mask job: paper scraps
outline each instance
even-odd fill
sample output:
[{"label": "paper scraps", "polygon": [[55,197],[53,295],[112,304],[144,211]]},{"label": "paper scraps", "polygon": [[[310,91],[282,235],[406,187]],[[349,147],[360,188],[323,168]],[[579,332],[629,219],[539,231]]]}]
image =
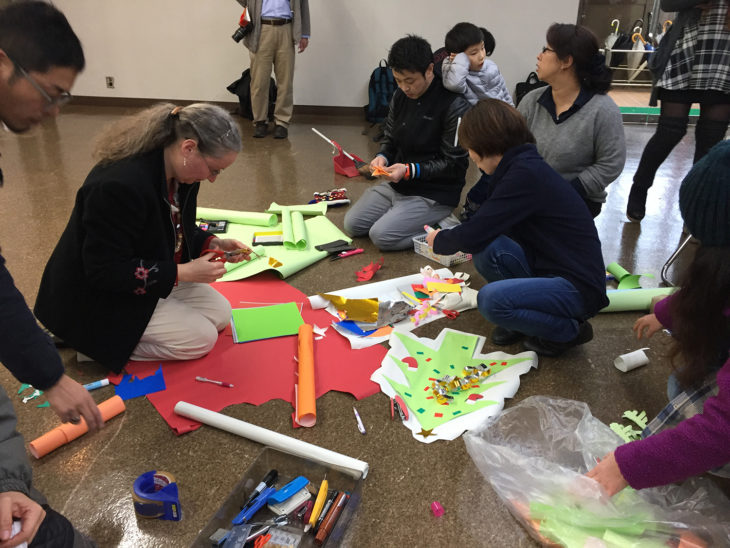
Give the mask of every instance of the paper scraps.
[{"label": "paper scraps", "polygon": [[349,299],[345,297],[332,294],[320,293],[320,296],[333,304],[339,313],[341,319],[345,320],[366,322],[367,323],[375,323],[378,321],[379,307],[379,302],[377,298],[371,298]]},{"label": "paper scraps", "polygon": [[298,334],[299,326],[304,323],[297,303],[290,302],[264,306],[233,309],[231,323],[233,334],[234,342],[241,343],[264,339]]},{"label": "paper scraps", "polygon": [[[624,425],[614,422],[609,425],[610,429],[626,442],[634,441],[640,439],[642,431],[647,427],[648,419],[645,411],[628,410],[623,413],[622,418],[632,421],[633,425]],[[638,427],[638,429],[634,428],[634,425]]]},{"label": "paper scraps", "polygon": [[[394,331],[391,335],[389,342],[391,349],[371,378],[380,385],[383,392],[390,397],[400,396],[409,410],[408,419],[403,422],[410,429],[414,438],[425,443],[430,443],[436,440],[453,440],[466,430],[474,428],[501,411],[505,398],[513,397],[519,386],[519,377],[537,365],[537,355],[531,351],[512,356],[501,352],[485,354],[479,352],[485,342],[485,337],[444,328],[436,339],[419,338],[410,333]],[[433,386],[441,377],[462,375],[465,368],[474,367],[479,369],[483,365],[491,371],[486,378],[459,389],[452,389],[448,394],[454,398],[440,404],[433,392]]]},{"label": "paper scraps", "polygon": [[358,271],[356,273],[356,277],[358,282],[367,281],[371,280],[376,272],[381,269],[384,263],[384,258],[382,257],[376,262],[371,262],[370,264],[363,267]]},{"label": "paper scraps", "polygon": [[383,176],[387,177],[391,174],[381,166],[376,166],[372,168],[371,175],[374,177],[378,177]]},{"label": "paper scraps", "polygon": [[126,400],[165,390],[166,386],[163,374],[162,365],[160,364],[155,372],[151,375],[142,378],[128,374],[124,375],[121,381],[115,388],[115,393],[124,400]]}]

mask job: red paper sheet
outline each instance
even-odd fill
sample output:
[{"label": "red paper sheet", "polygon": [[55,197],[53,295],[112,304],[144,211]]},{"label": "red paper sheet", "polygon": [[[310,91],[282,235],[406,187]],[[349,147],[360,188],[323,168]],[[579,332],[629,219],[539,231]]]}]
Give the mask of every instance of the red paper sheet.
[{"label": "red paper sheet", "polygon": [[[258,405],[277,398],[290,402],[294,408],[294,385],[296,381],[297,364],[295,360],[298,344],[297,335],[235,344],[228,326],[220,335],[217,344],[207,356],[196,360],[184,361],[163,361],[162,366],[167,390],[146,396],[177,435],[197,429],[201,423],[173,413],[174,404],[182,400],[217,412],[232,404],[245,403]],[[314,349],[317,397],[331,390],[348,392],[361,399],[379,392],[379,386],[370,380],[370,376],[380,365],[388,349],[379,345],[357,350],[351,349],[348,340],[329,328],[324,339],[314,341]],[[215,283],[211,285],[229,300],[234,309],[287,302],[301,303],[304,321],[322,327],[331,325],[333,318],[327,311],[312,309],[306,296],[268,271],[242,281]],[[156,362],[129,362],[126,368],[129,373],[144,376],[153,373],[161,363]],[[234,384],[231,388],[195,381],[197,375]]]}]

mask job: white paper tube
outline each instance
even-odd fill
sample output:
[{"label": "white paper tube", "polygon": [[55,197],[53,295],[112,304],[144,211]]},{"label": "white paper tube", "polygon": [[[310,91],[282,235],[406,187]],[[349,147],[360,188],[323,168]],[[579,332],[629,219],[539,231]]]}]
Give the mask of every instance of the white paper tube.
[{"label": "white paper tube", "polygon": [[180,400],[174,407],[175,413],[274,448],[293,455],[312,460],[334,467],[347,473],[357,479],[366,477],[369,469],[368,463],[347,456],[246,422]]},{"label": "white paper tube", "polygon": [[649,363],[649,359],[643,351],[649,348],[644,348],[618,356],[614,361],[615,367],[624,373],[635,369]]}]

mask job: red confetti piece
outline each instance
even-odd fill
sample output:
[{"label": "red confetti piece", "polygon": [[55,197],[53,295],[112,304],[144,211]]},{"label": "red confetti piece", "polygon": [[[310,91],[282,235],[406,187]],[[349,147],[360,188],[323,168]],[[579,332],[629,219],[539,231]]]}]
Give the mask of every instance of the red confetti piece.
[{"label": "red confetti piece", "polygon": [[443,414],[441,413],[434,413],[434,417],[437,418],[442,418],[443,416]]},{"label": "red confetti piece", "polygon": [[357,281],[368,281],[372,279],[375,273],[382,267],[384,262],[384,258],[382,256],[379,261],[375,262],[371,262],[370,264],[363,267],[358,272],[357,270],[356,274]]},{"label": "red confetti piece", "polygon": [[425,362],[426,361],[429,362],[430,360],[431,362],[432,358],[426,358]]}]

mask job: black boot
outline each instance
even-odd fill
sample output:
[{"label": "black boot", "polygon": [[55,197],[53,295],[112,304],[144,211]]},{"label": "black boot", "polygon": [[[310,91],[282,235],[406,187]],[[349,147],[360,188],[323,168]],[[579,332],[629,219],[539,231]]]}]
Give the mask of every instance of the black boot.
[{"label": "black boot", "polygon": [[633,179],[633,183],[627,205],[627,216],[631,221],[638,222],[644,218],[647,193],[653,182],[657,170],[686,133],[688,119],[683,117],[676,117],[660,116],[655,133],[648,142],[644,150],[638,167]]},{"label": "black boot", "polygon": [[696,143],[695,148],[694,163],[696,163],[717,143],[724,139],[728,126],[728,121],[724,121],[708,120],[700,118],[697,123],[695,129],[695,139]]}]

